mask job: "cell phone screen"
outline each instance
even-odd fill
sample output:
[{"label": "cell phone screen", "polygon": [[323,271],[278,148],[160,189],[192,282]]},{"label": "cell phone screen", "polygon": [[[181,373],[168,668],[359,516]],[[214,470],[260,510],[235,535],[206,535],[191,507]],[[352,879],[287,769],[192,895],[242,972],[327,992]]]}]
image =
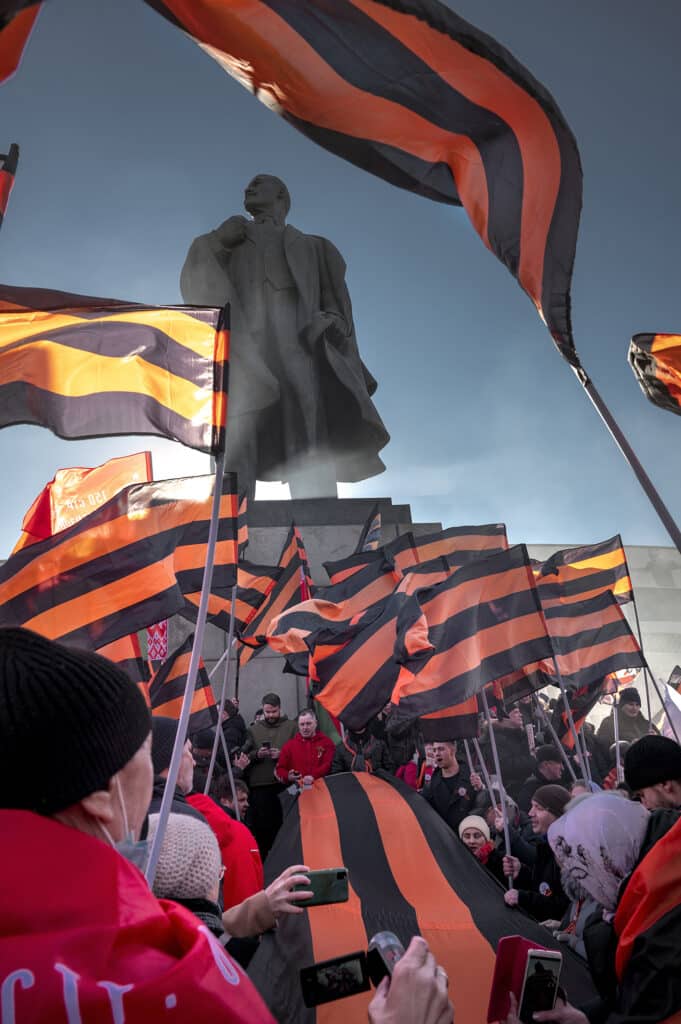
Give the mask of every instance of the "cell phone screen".
[{"label": "cell phone screen", "polygon": [[520,1002],[519,1017],[523,1024],[532,1024],[534,1012],[553,1009],[555,1004],[562,962],[562,956],[558,953],[551,954],[531,950],[528,954],[527,965]]},{"label": "cell phone screen", "polygon": [[369,990],[370,984],[366,969],[366,956],[362,951],[322,962],[301,970],[300,977],[304,1004],[309,1008]]}]

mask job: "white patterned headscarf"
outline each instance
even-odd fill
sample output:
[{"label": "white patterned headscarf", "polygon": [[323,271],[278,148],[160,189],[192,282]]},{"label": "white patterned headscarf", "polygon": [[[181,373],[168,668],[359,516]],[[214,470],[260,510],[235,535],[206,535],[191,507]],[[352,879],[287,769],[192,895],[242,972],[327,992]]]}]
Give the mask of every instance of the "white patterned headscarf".
[{"label": "white patterned headscarf", "polygon": [[649,818],[647,810],[639,803],[630,801],[608,793],[583,797],[548,828],[548,840],[563,875],[568,881],[568,886],[577,885],[584,890],[608,912],[615,911],[620,886],[633,870],[638,861]]}]

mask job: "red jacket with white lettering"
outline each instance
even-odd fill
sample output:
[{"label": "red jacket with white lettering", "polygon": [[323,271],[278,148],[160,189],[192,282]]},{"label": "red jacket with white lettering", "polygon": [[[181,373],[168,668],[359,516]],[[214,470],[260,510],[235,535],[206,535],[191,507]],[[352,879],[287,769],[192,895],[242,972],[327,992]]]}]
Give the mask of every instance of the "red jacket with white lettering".
[{"label": "red jacket with white lettering", "polygon": [[289,783],[288,772],[292,769],[298,771],[302,777],[310,775],[313,779],[320,778],[328,774],[332,763],[335,747],[332,741],[322,731],[318,731],[310,738],[304,738],[299,732],[290,740],[285,743],[281,751],[275,773],[281,782]]},{"label": "red jacket with white lettering", "polygon": [[244,824],[232,819],[210,796],[203,794],[191,794],[186,798],[189,804],[202,813],[217,838],[225,871],[223,883],[223,901],[225,910],[240,903],[247,898],[264,888],[263,866],[258,846],[254,836]]},{"label": "red jacket with white lettering", "polygon": [[[170,901],[159,901],[151,894],[141,873],[107,843],[52,820],[26,811],[0,810],[4,869],[0,873],[0,984],[3,1020],[24,1024],[35,1022],[99,1024],[103,1022],[191,1024],[208,1019],[233,1024],[274,1024],[274,1020],[248,978],[194,915]],[[48,890],[38,883],[49,876]]]}]

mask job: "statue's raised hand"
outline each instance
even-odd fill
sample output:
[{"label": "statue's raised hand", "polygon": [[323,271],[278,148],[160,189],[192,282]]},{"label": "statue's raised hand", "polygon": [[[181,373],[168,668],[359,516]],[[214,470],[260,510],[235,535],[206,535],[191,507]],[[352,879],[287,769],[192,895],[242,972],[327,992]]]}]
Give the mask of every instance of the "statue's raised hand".
[{"label": "statue's raised hand", "polygon": [[246,218],[240,215],[236,215],[227,219],[217,228],[215,232],[221,244],[226,248],[233,248],[241,244],[246,238],[246,230],[247,222]]}]

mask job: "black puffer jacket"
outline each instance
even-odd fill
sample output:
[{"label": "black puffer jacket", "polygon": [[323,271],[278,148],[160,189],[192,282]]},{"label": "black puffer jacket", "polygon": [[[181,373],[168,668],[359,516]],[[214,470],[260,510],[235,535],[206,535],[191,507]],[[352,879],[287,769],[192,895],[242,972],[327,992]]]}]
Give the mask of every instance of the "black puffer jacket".
[{"label": "black puffer jacket", "polygon": [[[534,857],[531,863],[525,862],[514,884],[519,892],[518,905],[538,921],[553,920],[561,920],[570,902],[562,887],[559,868],[546,837],[538,837],[533,845]],[[516,854],[517,847],[512,843],[512,851]]]}]

